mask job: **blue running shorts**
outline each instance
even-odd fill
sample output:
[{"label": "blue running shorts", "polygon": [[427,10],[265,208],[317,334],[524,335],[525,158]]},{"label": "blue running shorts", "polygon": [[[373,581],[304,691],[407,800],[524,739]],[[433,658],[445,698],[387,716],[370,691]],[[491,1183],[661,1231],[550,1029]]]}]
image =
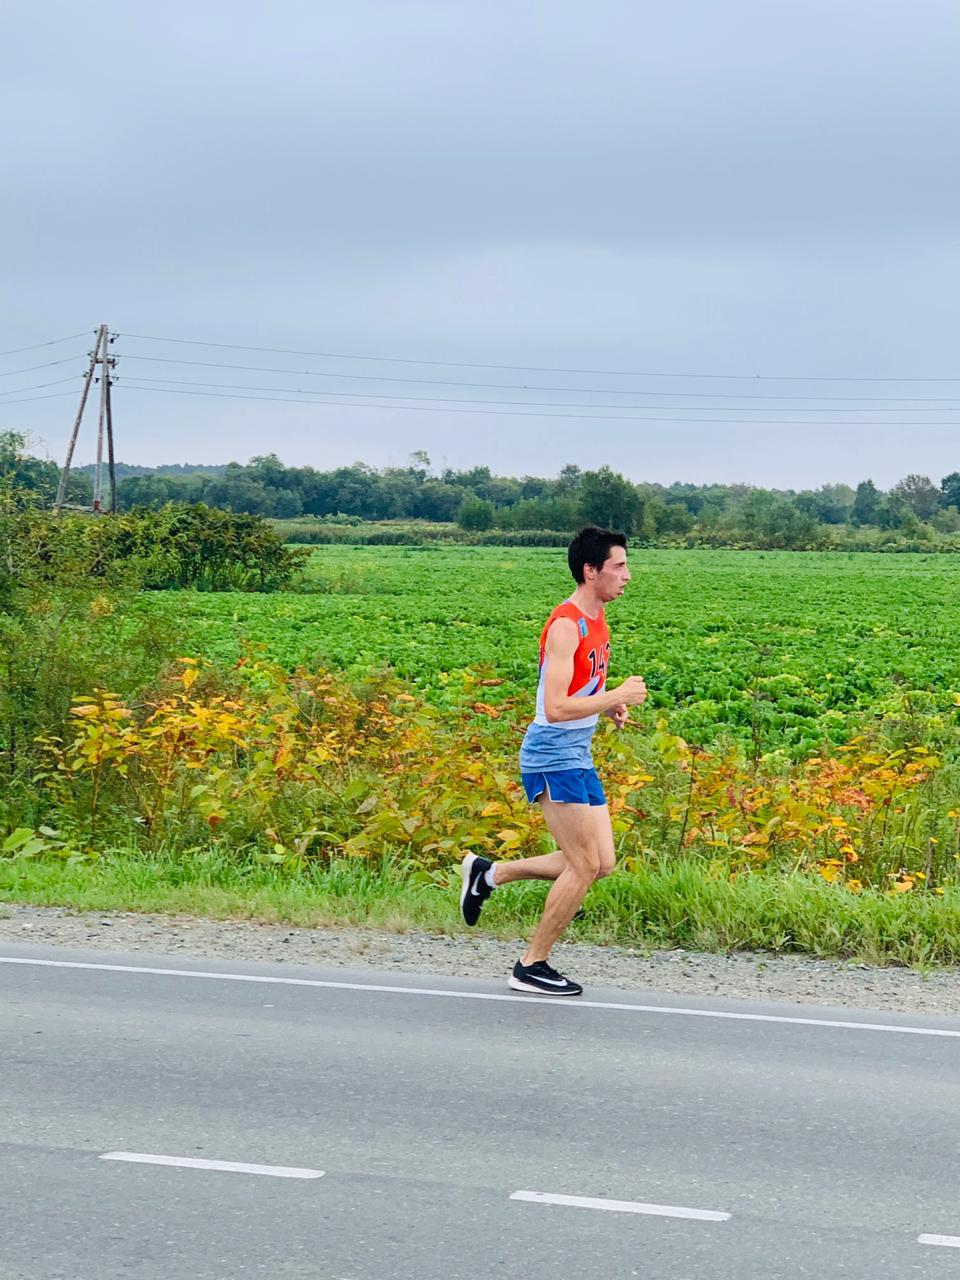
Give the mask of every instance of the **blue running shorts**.
[{"label": "blue running shorts", "polygon": [[528,800],[532,803],[545,793],[549,799],[557,803],[586,804],[593,806],[603,806],[607,803],[602,784],[595,768],[585,769],[572,769],[541,772],[521,772],[521,778]]}]

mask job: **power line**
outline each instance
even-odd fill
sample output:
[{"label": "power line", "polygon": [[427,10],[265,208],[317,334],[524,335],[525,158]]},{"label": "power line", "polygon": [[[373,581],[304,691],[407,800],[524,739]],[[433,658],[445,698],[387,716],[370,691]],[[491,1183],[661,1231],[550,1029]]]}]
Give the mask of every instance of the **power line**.
[{"label": "power line", "polygon": [[11,389],[0,393],[0,397],[20,394],[24,392],[38,389],[54,385],[61,385],[67,382],[75,382],[77,375],[72,375],[65,378],[53,380],[43,383],[35,384],[22,388]]},{"label": "power line", "polygon": [[883,377],[850,375],[841,377],[802,375],[771,375],[755,374],[743,375],[679,372],[661,373],[633,370],[612,370],[484,363],[331,352],[321,352],[203,341],[135,334],[119,334],[132,339],[256,352],[313,356],[322,358],[482,369],[577,374],[596,376],[609,376],[760,381],[867,382],[960,382],[960,376],[940,377]]},{"label": "power line", "polygon": [[34,366],[26,367],[22,369],[0,372],[0,377],[5,376],[14,376],[18,374],[56,366],[71,362],[86,356],[88,353],[80,353],[69,357],[54,361],[44,363]]},{"label": "power line", "polygon": [[49,346],[55,345],[82,337],[87,336],[87,331],[81,331],[81,332],[45,342],[23,347],[0,352],[0,357],[12,354],[16,354]]},{"label": "power line", "polygon": [[29,397],[19,400],[10,400],[0,401],[0,409],[4,409],[9,405],[53,398],[59,398],[65,396],[72,396],[75,394],[72,390],[66,392],[54,393],[41,396]]},{"label": "power line", "polygon": [[[291,395],[312,395],[327,396],[344,395],[351,399],[399,399],[421,403],[444,403],[451,404],[524,406],[531,407],[600,409],[604,408],[669,410],[677,412],[710,409],[706,406],[672,405],[611,405],[570,402],[540,402],[525,400],[483,400],[474,398],[430,397],[406,395],[400,396],[372,393],[328,392],[317,389],[303,390],[299,388],[253,386],[246,384],[229,384],[193,381],[178,379],[148,378],[135,375],[137,381],[187,387],[197,387],[258,392],[284,392]],[[902,407],[892,408],[824,408],[821,412],[847,414],[921,412],[959,412],[958,406],[941,408],[907,409]],[[729,412],[733,410],[754,413],[763,412],[768,410],[747,406],[726,406],[717,408],[716,412]],[[788,406],[781,406],[778,412],[810,412],[808,408],[793,409]]]},{"label": "power line", "polygon": [[867,423],[833,422],[826,420],[786,420],[782,419],[762,420],[679,418],[665,418],[616,414],[525,413],[519,411],[429,407],[393,404],[363,405],[339,401],[300,400],[277,396],[254,396],[208,391],[189,391],[170,388],[134,386],[125,381],[123,385],[127,390],[144,391],[157,393],[270,402],[282,402],[330,407],[366,408],[416,412],[453,413],[486,416],[555,418],[606,421],[628,421],[670,423],[695,423],[743,425],[876,426],[960,426],[960,422],[897,422]]},{"label": "power line", "polygon": [[[124,353],[123,359],[222,369],[228,369],[249,372],[262,372],[366,382],[373,381],[393,384],[447,386],[507,390],[613,395],[617,396],[636,395],[636,391],[591,387],[560,387],[531,384],[508,384],[423,378],[390,377],[379,375],[358,374],[354,375],[334,372],[298,369],[281,369],[257,366],[134,355]],[[771,397],[775,399],[796,399],[800,397]],[[639,393],[664,396],[669,393]],[[820,399],[835,397],[814,397]],[[678,392],[669,394],[685,394]]]}]

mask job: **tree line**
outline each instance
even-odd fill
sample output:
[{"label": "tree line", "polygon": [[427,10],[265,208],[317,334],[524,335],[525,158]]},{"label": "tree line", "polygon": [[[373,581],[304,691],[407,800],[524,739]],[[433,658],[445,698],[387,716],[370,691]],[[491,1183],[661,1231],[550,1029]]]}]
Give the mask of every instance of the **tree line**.
[{"label": "tree line", "polygon": [[[118,464],[118,508],[160,509],[168,504],[193,504],[276,519],[306,517],[343,522],[411,520],[459,524],[464,530],[572,530],[585,521],[617,527],[642,540],[800,548],[837,544],[840,531],[873,530],[892,542],[942,540],[960,531],[960,471],[949,474],[937,484],[928,476],[911,473],[885,492],[867,478],[857,485],[825,484],[816,489],[769,489],[745,484],[713,485],[635,483],[607,466],[589,472],[569,463],[553,478],[497,476],[486,466],[435,471],[426,453],[415,452],[406,466],[376,468],[361,462],[325,470],[309,466],[288,468],[274,453],[254,457],[246,464],[190,468],[186,463],[149,469]],[[0,474],[43,501],[52,501],[60,474],[55,463],[29,456],[22,434],[0,432]],[[91,467],[73,471],[67,500],[81,505],[91,500]]]}]

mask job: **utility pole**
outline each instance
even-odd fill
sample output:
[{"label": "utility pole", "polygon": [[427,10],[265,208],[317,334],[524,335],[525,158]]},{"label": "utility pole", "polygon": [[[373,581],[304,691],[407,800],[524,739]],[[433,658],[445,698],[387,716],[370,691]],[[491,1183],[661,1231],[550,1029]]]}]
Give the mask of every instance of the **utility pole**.
[{"label": "utility pole", "polygon": [[[111,514],[116,514],[116,484],[114,442],[112,420],[112,412],[111,391],[112,379],[107,375],[106,380],[106,424],[108,451],[108,467],[110,490],[110,504],[108,509]],[[111,359],[110,363],[111,368],[115,360]]]},{"label": "utility pole", "polygon": [[110,372],[116,361],[109,353],[110,337],[108,325],[99,325],[94,348],[90,354],[90,363],[85,376],[80,403],[74,422],[53,510],[59,511],[64,505],[73,456],[85,408],[97,365],[101,366],[100,380],[101,390],[98,423],[97,456],[94,480],[93,511],[99,514],[102,510],[102,475],[104,431],[106,431],[110,485],[110,502],[108,510],[113,513],[116,508],[116,493],[114,447],[110,390],[111,382]]},{"label": "utility pole", "polygon": [[94,513],[101,512],[104,432],[105,426],[107,391],[109,375],[105,346],[106,338],[106,329],[101,325],[100,354],[97,358],[101,364],[100,387],[100,400],[98,420],[96,462],[92,504]]}]

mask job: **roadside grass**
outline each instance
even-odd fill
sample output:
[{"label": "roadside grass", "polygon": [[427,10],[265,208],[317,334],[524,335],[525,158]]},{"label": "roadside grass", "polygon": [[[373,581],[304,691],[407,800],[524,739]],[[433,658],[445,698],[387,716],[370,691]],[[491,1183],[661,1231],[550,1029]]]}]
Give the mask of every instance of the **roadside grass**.
[{"label": "roadside grass", "polygon": [[[711,952],[748,951],[803,954],[880,965],[902,965],[923,970],[960,964],[960,890],[948,888],[942,897],[929,893],[889,894],[868,890],[856,895],[809,875],[755,874],[732,880],[712,879],[691,859],[663,867],[645,866],[616,873],[592,887],[582,916],[569,927],[567,940],[598,945],[617,945],[644,951],[675,948]],[[430,874],[388,857],[378,862],[345,858],[292,870],[216,851],[142,854],[125,850],[106,853],[95,863],[75,864],[49,859],[0,860],[0,901],[52,905],[78,911],[157,913],[287,924],[300,927],[373,927],[389,932],[415,931],[470,936],[458,914],[458,866]],[[548,887],[543,884],[518,884],[491,897],[484,911],[481,932],[503,938],[526,937],[536,922]]]}]

